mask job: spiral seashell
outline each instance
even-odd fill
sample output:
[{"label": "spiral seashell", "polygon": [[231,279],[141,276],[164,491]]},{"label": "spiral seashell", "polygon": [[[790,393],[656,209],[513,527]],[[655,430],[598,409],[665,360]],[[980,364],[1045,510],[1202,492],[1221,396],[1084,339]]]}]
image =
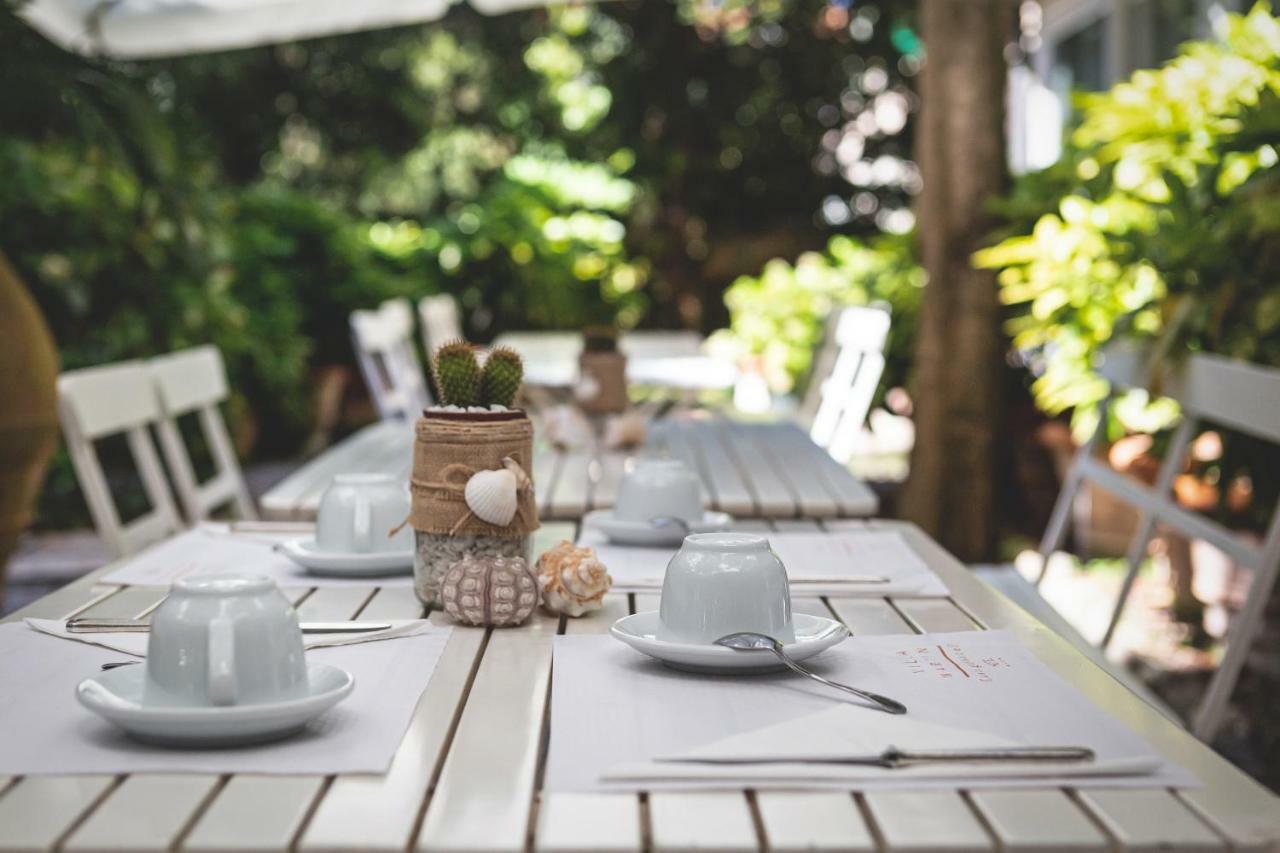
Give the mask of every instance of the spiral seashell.
[{"label": "spiral seashell", "polygon": [[538,583],[523,557],[481,557],[469,555],[449,566],[441,582],[440,598],[446,613],[463,624],[501,627],[519,625],[529,617],[538,601]]},{"label": "spiral seashell", "polygon": [[503,458],[503,463],[504,469],[511,472],[515,478],[517,487],[517,491],[528,489],[532,487],[532,482],[528,475],[516,460],[509,456]]},{"label": "spiral seashell", "polygon": [[567,541],[562,541],[542,555],[536,563],[535,570],[544,606],[550,611],[576,617],[602,607],[604,595],[612,585],[612,578],[590,547],[578,547]]},{"label": "spiral seashell", "polygon": [[464,498],[468,507],[475,516],[486,522],[502,527],[507,526],[515,516],[518,506],[518,487],[516,475],[508,468],[497,470],[488,470],[478,471],[469,478],[464,489]]}]

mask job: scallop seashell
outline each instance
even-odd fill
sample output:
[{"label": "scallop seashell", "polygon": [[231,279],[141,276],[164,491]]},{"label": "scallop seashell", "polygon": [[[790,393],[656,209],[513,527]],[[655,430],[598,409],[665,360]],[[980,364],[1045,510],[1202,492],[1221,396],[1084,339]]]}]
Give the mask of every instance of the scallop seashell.
[{"label": "scallop seashell", "polygon": [[505,468],[500,470],[490,470],[478,471],[469,478],[464,489],[464,499],[472,513],[483,521],[502,527],[507,526],[515,516],[518,506],[518,489],[516,475],[510,470]]},{"label": "scallop seashell", "polygon": [[612,585],[612,578],[590,547],[578,547],[567,541],[562,541],[538,558],[535,569],[544,607],[551,611],[575,617],[602,608],[604,595]]},{"label": "scallop seashell", "polygon": [[501,627],[519,625],[529,617],[538,602],[538,586],[536,578],[524,558],[468,555],[450,566],[443,578],[440,591],[441,601],[446,612],[457,621],[464,624]]}]

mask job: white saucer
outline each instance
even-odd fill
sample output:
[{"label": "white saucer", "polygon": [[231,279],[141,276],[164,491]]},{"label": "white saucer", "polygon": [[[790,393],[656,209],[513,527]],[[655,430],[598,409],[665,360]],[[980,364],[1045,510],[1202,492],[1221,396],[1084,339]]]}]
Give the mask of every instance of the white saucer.
[{"label": "white saucer", "polygon": [[222,747],[259,743],[279,739],[294,733],[351,693],[355,678],[343,669],[324,664],[308,664],[309,695],[298,698],[269,703],[215,707],[148,706],[143,701],[146,674],[144,664],[112,669],[82,681],[75,690],[81,704],[110,721],[138,740],[168,746],[199,747]]},{"label": "white saucer", "polygon": [[[650,611],[623,617],[614,623],[610,631],[615,638],[675,669],[712,674],[741,674],[771,672],[785,667],[768,651],[742,651],[714,645],[689,644],[666,641],[658,638],[660,624],[658,611]],[[850,633],[844,625],[831,619],[804,614],[793,614],[796,642],[784,647],[788,656],[797,661],[809,658],[846,639]]]},{"label": "white saucer", "polygon": [[280,552],[314,575],[342,577],[374,577],[409,573],[413,569],[413,549],[398,552],[346,553],[321,550],[312,537],[285,541],[277,547]]},{"label": "white saucer", "polygon": [[[667,546],[679,546],[684,540],[685,532],[677,524],[657,528],[649,522],[617,519],[611,508],[588,512],[583,518],[583,524],[598,528],[613,544],[656,547]],[[701,520],[687,522],[688,533],[699,533],[718,532],[728,530],[733,520],[729,513],[705,511]]]}]

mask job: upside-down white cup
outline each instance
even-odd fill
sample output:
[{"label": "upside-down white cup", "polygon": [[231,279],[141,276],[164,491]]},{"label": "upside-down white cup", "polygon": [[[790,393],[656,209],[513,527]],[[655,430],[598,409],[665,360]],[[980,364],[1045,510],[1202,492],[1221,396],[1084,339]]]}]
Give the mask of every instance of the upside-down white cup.
[{"label": "upside-down white cup", "polygon": [[[321,499],[316,520],[316,544],[320,550],[339,553],[407,552],[412,549],[412,529],[403,523],[410,511],[410,496],[402,481],[389,474],[364,473],[336,475]],[[397,527],[401,528],[393,537],[388,533]]]},{"label": "upside-down white cup", "polygon": [[626,521],[647,522],[656,517],[673,517],[688,521],[697,521],[703,518],[703,508],[700,478],[680,460],[656,458],[637,458],[632,468],[625,472],[619,487],[614,509],[615,518]]},{"label": "upside-down white cup", "polygon": [[710,644],[722,636],[741,631],[753,631],[773,637],[785,644],[795,642],[789,586],[785,568],[764,537],[752,534],[723,532],[695,534],[686,537],[681,548],[667,566],[660,603],[661,639],[679,643]]},{"label": "upside-down white cup", "polygon": [[175,581],[169,595],[152,615],[146,661],[145,697],[148,703],[189,707],[244,705],[298,698],[308,693],[308,678],[301,632],[295,610],[269,577],[235,575],[208,575]]}]

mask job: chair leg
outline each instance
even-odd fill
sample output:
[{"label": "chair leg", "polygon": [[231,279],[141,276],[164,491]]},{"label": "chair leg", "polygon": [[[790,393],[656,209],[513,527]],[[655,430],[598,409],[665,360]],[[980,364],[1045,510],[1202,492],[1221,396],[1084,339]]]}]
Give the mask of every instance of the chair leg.
[{"label": "chair leg", "polygon": [[1048,561],[1052,554],[1063,546],[1069,526],[1073,505],[1082,481],[1082,466],[1073,462],[1054,507],[1039,548],[1041,562],[1039,572],[1033,583],[1037,588],[1042,582],[1047,572]]},{"label": "chair leg", "polygon": [[1272,522],[1262,560],[1248,592],[1244,607],[1228,633],[1226,651],[1193,718],[1192,733],[1203,742],[1211,742],[1222,723],[1232,693],[1257,633],[1263,625],[1263,617],[1272,594],[1280,564],[1280,508]]},{"label": "chair leg", "polygon": [[1142,561],[1146,554],[1147,547],[1155,529],[1154,517],[1145,509],[1141,515],[1135,536],[1131,541],[1126,555],[1127,571],[1105,632],[1099,644],[1100,648],[1105,650],[1112,640]]}]

